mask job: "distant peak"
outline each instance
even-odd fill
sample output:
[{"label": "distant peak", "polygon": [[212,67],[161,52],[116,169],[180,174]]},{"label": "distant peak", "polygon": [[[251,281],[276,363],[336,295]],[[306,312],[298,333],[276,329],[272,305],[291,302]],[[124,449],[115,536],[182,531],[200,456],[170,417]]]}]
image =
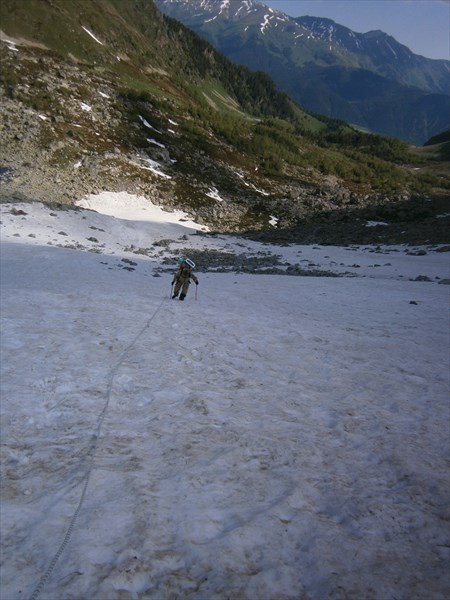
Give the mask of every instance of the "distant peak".
[{"label": "distant peak", "polygon": [[299,17],[295,20],[301,19],[299,20],[305,20],[325,23],[336,24],[336,23],[333,19],[324,17],[319,17],[308,15],[307,15]]},{"label": "distant peak", "polygon": [[390,37],[389,35],[381,30],[377,29],[378,30],[371,30],[364,34],[368,37]]}]

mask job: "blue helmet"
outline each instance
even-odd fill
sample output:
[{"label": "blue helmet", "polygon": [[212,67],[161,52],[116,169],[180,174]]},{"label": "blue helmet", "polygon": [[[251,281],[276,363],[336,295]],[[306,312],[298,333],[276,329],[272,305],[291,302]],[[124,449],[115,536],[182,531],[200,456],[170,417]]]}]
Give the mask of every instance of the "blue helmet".
[{"label": "blue helmet", "polygon": [[179,258],[177,262],[180,264],[182,264],[185,260],[185,259],[181,257],[182,258]]}]

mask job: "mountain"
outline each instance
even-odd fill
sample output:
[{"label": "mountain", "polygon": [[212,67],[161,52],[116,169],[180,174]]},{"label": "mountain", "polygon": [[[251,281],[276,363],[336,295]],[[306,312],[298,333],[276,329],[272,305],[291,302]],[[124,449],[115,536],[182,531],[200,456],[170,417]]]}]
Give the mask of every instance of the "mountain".
[{"label": "mountain", "polygon": [[[89,194],[106,190],[139,194],[168,209],[182,209],[197,221],[219,230],[288,230],[299,236],[299,227],[312,236],[317,229],[314,219],[329,225],[322,238],[341,240],[336,222],[352,226],[344,236],[375,239],[387,234],[365,228],[365,219],[409,220],[408,230],[424,216],[445,213],[441,205],[449,187],[448,174],[439,161],[417,155],[400,141],[357,132],[343,122],[309,114],[278,89],[268,75],[236,65],[179,22],[161,14],[151,0],[87,0],[69,3],[63,0],[4,0],[0,5],[1,36],[0,45],[0,108],[2,113],[0,155],[1,200],[33,200],[70,205]],[[444,239],[444,223],[441,219],[413,239]],[[405,240],[402,226],[391,239]]]},{"label": "mountain", "polygon": [[424,144],[424,146],[437,144],[444,143],[450,143],[450,129],[441,133],[434,136]]},{"label": "mountain", "polygon": [[356,33],[330,19],[311,17],[293,18],[253,0],[156,0],[157,5],[167,14],[177,19],[206,39],[236,63],[268,73],[278,86],[300,105],[308,110],[352,123],[356,126],[382,135],[395,137],[420,145],[432,136],[447,128],[450,123],[449,109],[450,61],[434,60],[416,55],[392,37],[380,31]]}]

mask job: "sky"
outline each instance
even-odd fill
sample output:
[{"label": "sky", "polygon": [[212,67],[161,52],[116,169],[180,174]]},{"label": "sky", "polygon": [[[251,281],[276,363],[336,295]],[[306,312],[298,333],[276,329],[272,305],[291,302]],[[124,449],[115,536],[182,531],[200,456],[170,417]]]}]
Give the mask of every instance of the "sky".
[{"label": "sky", "polygon": [[430,58],[450,60],[450,0],[263,0],[262,3],[295,17],[308,15],[313,16],[327,17],[359,33],[379,29],[392,36],[415,53]]},{"label": "sky", "polygon": [[[448,553],[448,449],[449,441],[448,286],[438,283],[448,276],[448,254],[427,246],[422,256],[405,246],[271,246],[233,236],[207,236],[182,213],[168,213],[142,197],[104,192],[79,202],[80,210],[61,210],[41,204],[1,204],[0,271],[1,275],[2,483],[2,598],[38,600],[75,598],[218,600],[228,598],[444,598],[449,588]],[[190,289],[184,302],[170,299],[171,278],[184,248],[251,257],[280,256],[280,263],[315,269],[316,276],[297,276],[196,270],[200,285]],[[331,270],[342,277],[320,277],[316,272]]]}]

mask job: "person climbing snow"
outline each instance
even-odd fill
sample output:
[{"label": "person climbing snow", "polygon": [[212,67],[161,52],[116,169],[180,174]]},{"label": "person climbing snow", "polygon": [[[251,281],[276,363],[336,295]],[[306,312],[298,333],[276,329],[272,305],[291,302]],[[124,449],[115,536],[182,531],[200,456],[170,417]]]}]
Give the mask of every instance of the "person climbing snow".
[{"label": "person climbing snow", "polygon": [[179,300],[183,301],[187,294],[191,279],[197,286],[199,282],[192,270],[195,266],[195,263],[189,259],[178,259],[178,268],[175,274],[172,282],[172,286],[175,285],[173,292],[172,299],[177,298],[180,292]]}]

